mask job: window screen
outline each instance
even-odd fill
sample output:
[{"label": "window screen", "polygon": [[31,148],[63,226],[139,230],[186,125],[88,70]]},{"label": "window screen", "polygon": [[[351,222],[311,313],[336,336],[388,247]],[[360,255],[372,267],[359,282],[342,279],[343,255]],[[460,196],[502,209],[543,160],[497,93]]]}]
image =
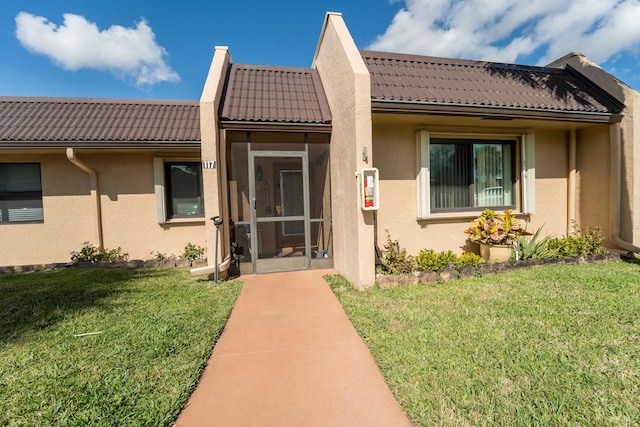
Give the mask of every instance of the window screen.
[{"label": "window screen", "polygon": [[[281,171],[280,175],[281,183],[281,192],[283,216],[304,216],[303,186],[302,171]],[[304,233],[304,221],[285,221],[283,225],[283,235],[298,235]]]},{"label": "window screen", "polygon": [[165,169],[166,199],[167,218],[203,217],[204,213],[203,190],[201,164],[198,162],[165,162]]}]

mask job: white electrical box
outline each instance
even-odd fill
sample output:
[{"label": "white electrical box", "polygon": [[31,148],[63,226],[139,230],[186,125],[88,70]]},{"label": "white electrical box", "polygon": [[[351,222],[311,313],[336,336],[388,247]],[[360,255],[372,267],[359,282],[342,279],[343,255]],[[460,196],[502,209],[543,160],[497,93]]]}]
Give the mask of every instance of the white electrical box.
[{"label": "white electrical box", "polygon": [[379,172],[377,168],[362,168],[360,175],[360,179],[361,209],[366,211],[378,209],[380,204],[379,187]]}]

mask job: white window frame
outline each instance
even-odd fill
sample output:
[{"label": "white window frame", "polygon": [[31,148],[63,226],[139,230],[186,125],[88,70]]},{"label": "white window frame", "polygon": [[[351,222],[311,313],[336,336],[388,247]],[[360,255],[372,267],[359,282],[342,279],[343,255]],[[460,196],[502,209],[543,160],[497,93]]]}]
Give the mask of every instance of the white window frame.
[{"label": "white window frame", "polygon": [[430,166],[429,148],[431,138],[472,139],[499,139],[512,138],[520,141],[520,175],[521,179],[520,188],[521,193],[520,214],[535,214],[535,136],[533,132],[494,133],[431,132],[427,130],[421,130],[416,133],[417,147],[417,176],[416,180],[417,220],[426,220],[434,218],[442,218],[474,215],[470,212],[454,213],[433,213],[430,204]]},{"label": "white window frame", "polygon": [[165,163],[180,162],[195,162],[200,163],[202,159],[191,157],[181,157],[177,158],[171,157],[154,157],[153,161],[154,179],[154,186],[156,206],[156,219],[158,224],[181,223],[204,223],[205,218],[199,216],[195,218],[168,218],[167,215],[168,209],[166,205],[166,188]]}]

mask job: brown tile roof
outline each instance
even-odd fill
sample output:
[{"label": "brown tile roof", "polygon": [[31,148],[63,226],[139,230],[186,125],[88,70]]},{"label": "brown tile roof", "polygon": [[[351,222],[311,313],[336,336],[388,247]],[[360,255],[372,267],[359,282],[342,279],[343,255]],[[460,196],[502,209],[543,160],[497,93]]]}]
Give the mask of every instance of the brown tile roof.
[{"label": "brown tile roof", "polygon": [[0,97],[0,145],[15,143],[44,143],[53,146],[65,145],[70,142],[95,143],[121,143],[133,145],[137,142],[179,143],[200,142],[200,128],[199,105],[198,101],[170,101],[66,98]]},{"label": "brown tile roof", "polygon": [[304,124],[329,124],[331,120],[331,115],[318,73],[315,69],[261,66],[231,64],[225,95],[222,104],[220,116],[222,121],[261,122]]},{"label": "brown tile roof", "polygon": [[371,74],[371,94],[374,107],[382,110],[403,104],[413,104],[416,109],[419,105],[455,107],[459,109],[480,107],[484,109],[518,110],[517,115],[527,110],[547,113],[559,113],[607,115],[620,112],[622,106],[595,85],[570,70],[475,61],[367,51],[362,50],[361,54]]}]

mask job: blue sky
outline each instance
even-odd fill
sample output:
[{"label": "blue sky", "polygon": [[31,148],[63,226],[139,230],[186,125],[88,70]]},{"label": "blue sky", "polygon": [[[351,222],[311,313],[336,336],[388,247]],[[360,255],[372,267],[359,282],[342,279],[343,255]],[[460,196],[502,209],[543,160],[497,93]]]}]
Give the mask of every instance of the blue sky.
[{"label": "blue sky", "polygon": [[199,99],[215,45],[229,46],[233,61],[239,63],[309,67],[311,63],[326,10],[341,12],[358,48],[538,65],[543,65],[572,51],[581,52],[638,91],[640,84],[640,0],[402,0],[318,0],[269,2],[252,0],[230,2],[187,0],[180,2],[141,0],[13,0],[0,3],[0,95],[178,99]]}]

